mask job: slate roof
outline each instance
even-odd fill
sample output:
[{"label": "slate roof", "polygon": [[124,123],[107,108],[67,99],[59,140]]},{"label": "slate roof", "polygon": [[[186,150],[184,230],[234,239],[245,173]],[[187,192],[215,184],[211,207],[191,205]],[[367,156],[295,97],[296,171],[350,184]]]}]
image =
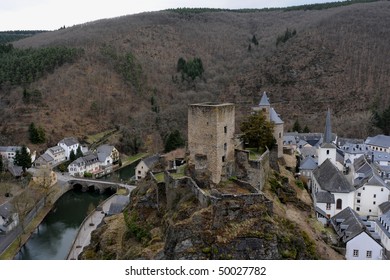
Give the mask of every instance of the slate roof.
[{"label": "slate roof", "polygon": [[142,160],[149,169],[153,167],[153,165],[157,163],[160,157],[159,155],[154,155],[152,156],[151,156]]},{"label": "slate roof", "polygon": [[281,119],[279,115],[278,115],[274,109],[275,108],[270,108],[270,120],[276,124],[282,124],[284,123]]},{"label": "slate roof", "polygon": [[42,158],[44,161],[49,162],[53,161],[54,160],[49,154],[45,153],[41,155],[40,158]]},{"label": "slate roof", "polygon": [[390,201],[385,201],[387,202],[384,202],[378,205],[378,208],[382,211],[380,212],[385,213],[389,212],[390,214]]},{"label": "slate roof", "polygon": [[353,163],[355,173],[359,173],[364,174],[365,179],[366,178],[372,175],[372,168],[368,162],[367,161],[364,155],[363,155],[358,158],[354,160],[354,165]]},{"label": "slate roof", "polygon": [[355,189],[341,173],[331,162],[329,159],[326,159],[318,168],[313,171],[313,175],[317,181],[320,186],[321,190],[328,191],[334,193],[348,193],[354,191]]},{"label": "slate roof", "polygon": [[387,148],[389,148],[390,146],[390,136],[384,135],[379,135],[372,137],[368,137],[365,142],[365,144],[382,147]]},{"label": "slate roof", "polygon": [[376,221],[377,224],[381,230],[385,233],[388,238],[390,238],[390,229],[386,228],[389,226],[390,226],[390,211],[388,211],[388,212],[381,215]]},{"label": "slate roof", "polygon": [[344,242],[346,242],[352,239],[359,234],[365,230],[365,226],[363,221],[354,210],[349,207],[347,207],[337,214],[330,219],[331,223],[339,237],[342,237]]},{"label": "slate roof", "polygon": [[23,172],[23,168],[20,166],[14,165],[10,165],[8,166],[8,170],[14,177],[18,177],[22,176]]},{"label": "slate roof", "polygon": [[54,154],[64,153],[66,151],[60,146],[54,146],[48,149],[48,151],[49,149],[51,153]]},{"label": "slate roof", "polygon": [[270,106],[270,104],[269,99],[266,92],[264,92],[261,99],[259,103],[259,106]]},{"label": "slate roof", "polygon": [[17,152],[15,151],[20,150],[23,148],[20,146],[0,146],[0,152]]},{"label": "slate roof", "polygon": [[390,161],[390,153],[377,151],[372,151],[372,153],[371,153],[373,161]]},{"label": "slate roof", "polygon": [[325,130],[323,140],[324,143],[330,143],[332,142],[332,138],[331,121],[331,117],[330,108],[328,108],[327,115],[326,114],[326,119]]},{"label": "slate roof", "polygon": [[63,139],[58,143],[62,143],[69,147],[71,146],[79,143],[77,139],[73,137],[68,137]]},{"label": "slate roof", "polygon": [[317,157],[317,149],[314,147],[304,147],[300,149],[301,154],[304,158],[309,157]]},{"label": "slate roof", "polygon": [[104,162],[108,156],[110,156],[114,148],[114,146],[108,145],[102,145],[97,148],[97,155],[99,159],[100,162]]},{"label": "slate roof", "polygon": [[335,203],[335,199],[333,194],[329,192],[320,191],[315,194],[317,203],[330,203],[334,204]]},{"label": "slate roof", "polygon": [[368,145],[360,143],[357,144],[348,142],[341,146],[341,150],[349,154],[364,154],[369,153]]},{"label": "slate roof", "polygon": [[283,135],[283,141],[285,145],[295,145],[297,144],[297,140],[295,136],[289,135],[285,136],[287,135]]},{"label": "slate roof", "polygon": [[11,203],[9,202],[7,202],[3,204],[0,207],[0,216],[1,216],[6,219],[11,217],[13,213],[12,210],[13,212],[13,207]]},{"label": "slate roof", "polygon": [[310,156],[304,159],[304,161],[302,161],[300,166],[300,170],[313,170],[318,167],[318,163]]}]

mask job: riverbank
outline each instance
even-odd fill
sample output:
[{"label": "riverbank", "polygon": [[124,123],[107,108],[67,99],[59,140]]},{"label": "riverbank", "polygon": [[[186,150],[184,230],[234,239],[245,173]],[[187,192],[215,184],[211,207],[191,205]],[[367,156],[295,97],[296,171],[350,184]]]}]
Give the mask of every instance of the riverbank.
[{"label": "riverbank", "polygon": [[55,191],[47,198],[47,204],[42,208],[38,212],[32,220],[25,227],[24,233],[22,233],[16,237],[12,243],[8,246],[0,256],[0,260],[12,260],[18,253],[23,246],[24,246],[31,236],[37,229],[47,215],[49,214],[57,200],[64,194],[72,189],[69,184],[61,184],[57,183],[52,187],[56,187]]}]

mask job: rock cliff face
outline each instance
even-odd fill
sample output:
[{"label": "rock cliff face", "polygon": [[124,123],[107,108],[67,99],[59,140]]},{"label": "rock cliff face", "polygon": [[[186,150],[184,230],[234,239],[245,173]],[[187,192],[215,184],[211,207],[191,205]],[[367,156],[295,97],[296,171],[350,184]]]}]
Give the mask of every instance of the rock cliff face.
[{"label": "rock cliff face", "polygon": [[301,212],[303,217],[309,217],[313,211],[308,204],[297,198],[297,193],[287,179],[273,176],[266,187],[265,194],[257,194],[237,195],[223,194],[223,190],[229,190],[228,182],[217,190],[202,190],[206,193],[210,191],[217,199],[211,201],[208,206],[201,206],[197,196],[190,190],[190,186],[186,180],[176,185],[175,189],[169,189],[170,193],[175,191],[173,203],[167,208],[167,195],[163,184],[158,184],[150,178],[146,180],[133,192],[131,206],[122,214],[107,218],[104,224],[93,234],[90,246],[84,250],[81,258],[88,259],[230,259],[240,260],[261,259],[277,260],[282,259],[326,259],[342,258],[332,252],[313,229],[300,227],[296,222],[286,217],[281,210],[284,202]]}]

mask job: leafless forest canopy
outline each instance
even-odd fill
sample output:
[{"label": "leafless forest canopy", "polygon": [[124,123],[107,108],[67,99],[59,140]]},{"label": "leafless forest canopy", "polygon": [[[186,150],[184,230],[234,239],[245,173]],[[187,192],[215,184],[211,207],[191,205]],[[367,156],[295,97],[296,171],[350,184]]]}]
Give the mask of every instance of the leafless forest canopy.
[{"label": "leafless forest canopy", "polygon": [[[54,144],[62,137],[74,135],[82,139],[85,135],[116,127],[125,134],[120,144],[124,147],[136,136],[143,140],[143,148],[152,151],[161,149],[164,137],[170,132],[179,129],[185,136],[187,128],[187,104],[204,101],[237,103],[237,123],[258,100],[262,91],[267,91],[275,108],[285,122],[288,131],[296,119],[314,132],[323,131],[326,108],[331,108],[333,115],[333,128],[340,136],[362,138],[379,131],[373,130],[371,123],[371,110],[382,110],[390,105],[390,58],[389,54],[390,36],[390,1],[381,1],[322,10],[274,11],[264,11],[251,13],[213,12],[182,14],[170,11],[153,12],[102,20],[39,34],[13,43],[15,47],[21,48],[65,45],[84,49],[84,54],[73,63],[63,65],[34,83],[28,85],[28,89],[41,91],[43,98],[39,104],[25,104],[22,99],[23,87],[2,86],[0,90],[0,127],[2,144],[28,144],[28,125],[33,122],[44,128],[48,140],[46,145]],[[184,81],[177,69],[177,62],[181,57],[187,60],[197,57],[201,59],[204,69],[203,77]],[[276,41],[287,29],[297,31],[294,36],[276,46]],[[254,35],[258,43],[253,43]]]}]

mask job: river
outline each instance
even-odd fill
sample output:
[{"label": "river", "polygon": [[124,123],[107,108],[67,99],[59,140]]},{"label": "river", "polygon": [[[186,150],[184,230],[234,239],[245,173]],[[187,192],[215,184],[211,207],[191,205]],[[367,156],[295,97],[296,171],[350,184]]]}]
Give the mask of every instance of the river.
[{"label": "river", "polygon": [[[68,253],[76,236],[79,227],[89,212],[96,208],[101,202],[108,198],[110,194],[99,194],[95,192],[82,192],[78,190],[71,190],[63,195],[55,204],[52,211],[48,214],[38,228],[32,235],[20,252],[16,255],[15,259],[26,260],[62,260],[66,259]],[[123,182],[129,181],[134,174],[134,170],[137,162],[119,169],[101,180]]]}]

